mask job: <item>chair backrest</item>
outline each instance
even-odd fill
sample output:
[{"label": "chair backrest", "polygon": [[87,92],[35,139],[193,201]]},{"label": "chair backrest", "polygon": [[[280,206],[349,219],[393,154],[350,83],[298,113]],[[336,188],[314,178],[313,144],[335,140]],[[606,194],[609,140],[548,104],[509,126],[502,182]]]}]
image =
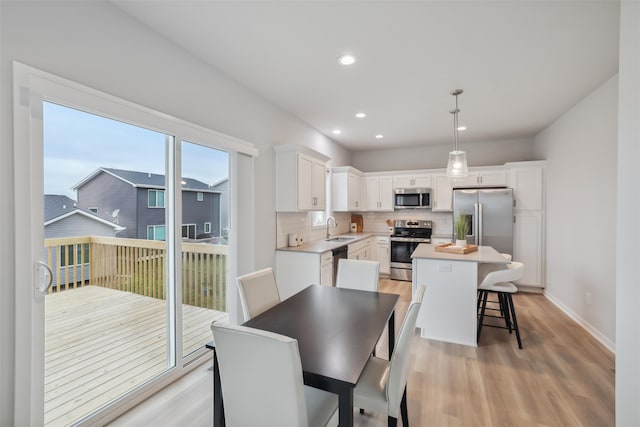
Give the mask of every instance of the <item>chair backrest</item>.
[{"label": "chair backrest", "polygon": [[245,321],[246,321],[279,303],[281,301],[274,274],[272,268],[267,268],[241,276],[237,278],[237,284]]},{"label": "chair backrest", "polygon": [[224,323],[214,322],[211,326],[216,346],[224,405],[226,424],[230,426],[306,426],[308,422],[302,370],[297,340],[281,335],[256,329]]},{"label": "chair backrest", "polygon": [[389,377],[386,390],[390,416],[398,418],[398,413],[409,370],[409,359],[412,339],[414,335],[417,318],[422,302],[425,290],[425,286],[420,284],[410,305],[402,325],[397,339],[391,359]]},{"label": "chair backrest", "polygon": [[490,272],[484,278],[477,288],[481,289],[487,289],[498,283],[513,282],[522,278],[524,271],[524,264],[516,261],[512,261],[508,264],[504,265],[504,268]]},{"label": "chair backrest", "polygon": [[348,259],[339,259],[336,283],[337,287],[370,291],[378,291],[379,273],[379,267],[380,263],[377,261]]}]

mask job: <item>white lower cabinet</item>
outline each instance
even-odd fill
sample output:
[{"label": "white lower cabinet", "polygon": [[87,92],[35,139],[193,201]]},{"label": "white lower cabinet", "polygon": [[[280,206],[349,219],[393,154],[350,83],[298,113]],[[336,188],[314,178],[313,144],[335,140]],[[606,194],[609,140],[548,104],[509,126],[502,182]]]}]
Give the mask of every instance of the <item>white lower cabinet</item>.
[{"label": "white lower cabinet", "polygon": [[515,215],[514,232],[514,241],[513,260],[524,263],[524,272],[523,277],[516,283],[520,285],[536,287],[544,287],[543,278],[543,234],[542,230],[543,224],[543,219],[541,214],[537,212],[517,212]]},{"label": "white lower cabinet", "polygon": [[333,284],[333,256],[332,251],[328,251],[321,254],[321,264],[320,283],[321,285],[331,287]]},{"label": "white lower cabinet", "polygon": [[390,237],[386,236],[376,236],[376,256],[377,260],[380,264],[379,271],[382,274],[390,274]]},{"label": "white lower cabinet", "polygon": [[[282,300],[286,299],[312,284],[322,284],[322,255],[327,253],[318,253],[278,250],[276,254],[275,267],[276,279],[280,296]],[[328,277],[332,280],[332,272]],[[332,251],[328,251],[330,256]],[[327,279],[324,277],[325,283]]]},{"label": "white lower cabinet", "polygon": [[348,259],[370,260],[374,260],[373,252],[374,248],[373,241],[372,237],[365,239],[361,240],[348,245]]}]

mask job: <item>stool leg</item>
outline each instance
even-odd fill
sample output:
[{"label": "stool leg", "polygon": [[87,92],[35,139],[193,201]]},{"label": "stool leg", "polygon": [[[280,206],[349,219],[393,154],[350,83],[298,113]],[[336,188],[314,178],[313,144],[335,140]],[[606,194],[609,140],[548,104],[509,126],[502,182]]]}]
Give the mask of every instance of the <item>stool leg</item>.
[{"label": "stool leg", "polygon": [[501,305],[501,312],[503,309],[504,313],[503,315],[505,322],[505,324],[510,333],[512,333],[512,328],[509,310],[509,306],[508,301],[506,296],[507,294],[501,292],[499,295],[502,304]]},{"label": "stool leg", "polygon": [[480,314],[480,318],[478,322],[477,338],[477,342],[479,342],[482,327],[484,318],[487,301],[488,295],[488,291],[484,290],[482,292],[481,290],[482,296],[482,305]]},{"label": "stool leg", "polygon": [[521,350],[523,348],[520,336],[519,329],[516,316],[515,309],[513,303],[512,296],[511,294],[507,294],[508,303],[510,307],[511,313],[513,320],[514,327],[516,334],[518,345]]}]

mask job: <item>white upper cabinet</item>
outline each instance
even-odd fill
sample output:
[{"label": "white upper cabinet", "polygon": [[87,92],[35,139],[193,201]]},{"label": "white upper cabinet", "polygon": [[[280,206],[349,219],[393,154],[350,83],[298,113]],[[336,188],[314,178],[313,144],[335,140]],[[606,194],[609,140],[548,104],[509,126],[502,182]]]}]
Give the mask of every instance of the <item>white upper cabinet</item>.
[{"label": "white upper cabinet", "polygon": [[371,176],[367,175],[365,179],[366,195],[366,211],[393,211],[393,178],[390,176]]},{"label": "white upper cabinet", "polygon": [[427,174],[407,174],[405,175],[395,175],[393,178],[393,188],[431,188],[432,184],[431,175]]},{"label": "white upper cabinet", "polygon": [[275,157],[276,195],[276,211],[286,212],[324,210],[326,206],[326,163],[330,158],[305,147],[292,145],[274,145]]},{"label": "white upper cabinet", "polygon": [[362,173],[356,169],[351,167],[337,167],[332,169],[332,207],[333,211],[344,211],[348,212],[357,211],[361,211],[365,209],[364,197],[365,193],[364,188]]},{"label": "white upper cabinet", "polygon": [[524,210],[543,210],[543,167],[526,167],[515,167],[510,170],[510,185],[514,190],[514,194],[516,202],[515,209]]},{"label": "white upper cabinet", "polygon": [[434,175],[433,178],[434,185],[432,191],[432,211],[452,211],[452,184],[450,179],[445,175]]}]

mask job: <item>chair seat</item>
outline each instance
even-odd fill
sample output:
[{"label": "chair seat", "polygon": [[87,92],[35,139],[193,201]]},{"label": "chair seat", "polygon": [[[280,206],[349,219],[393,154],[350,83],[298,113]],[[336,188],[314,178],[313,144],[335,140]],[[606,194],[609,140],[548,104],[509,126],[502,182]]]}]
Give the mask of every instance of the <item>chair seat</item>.
[{"label": "chair seat", "polygon": [[367,363],[362,373],[354,390],[354,406],[360,408],[367,410],[386,414],[388,411],[388,406],[386,392],[386,386],[388,379],[390,368],[389,362],[383,359],[372,356]]},{"label": "chair seat", "polygon": [[336,394],[327,392],[313,387],[304,386],[308,424],[309,427],[326,427],[333,419],[337,420],[330,425],[337,425],[338,396]]},{"label": "chair seat", "polygon": [[486,286],[479,286],[478,289],[491,291],[494,292],[498,292],[517,293],[518,289],[513,283],[507,282],[501,282]]}]

